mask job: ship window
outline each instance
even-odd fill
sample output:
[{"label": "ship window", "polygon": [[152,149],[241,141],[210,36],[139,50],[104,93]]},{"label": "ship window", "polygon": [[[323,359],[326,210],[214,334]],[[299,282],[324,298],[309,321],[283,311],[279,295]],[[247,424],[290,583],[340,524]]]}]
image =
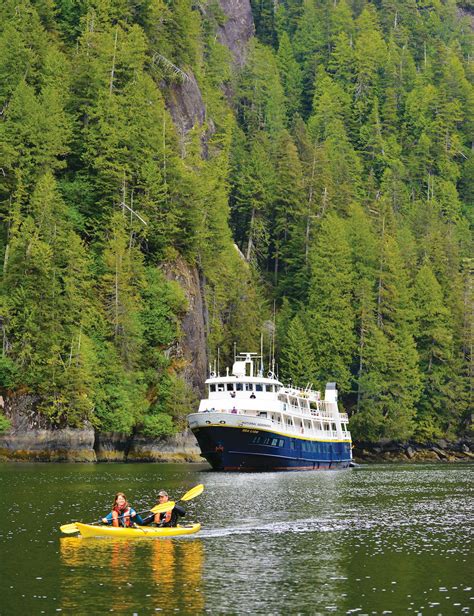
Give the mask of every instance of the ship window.
[{"label": "ship window", "polygon": [[211,384],[209,387],[210,392],[215,392],[216,390],[216,386],[215,384]]},{"label": "ship window", "polygon": [[218,386],[217,384],[217,391],[219,392],[223,392],[224,390],[224,386],[223,384],[219,384]]},{"label": "ship window", "polygon": [[238,391],[242,391],[243,389],[243,384],[241,383],[236,383],[236,390]]},{"label": "ship window", "polygon": [[290,447],[293,451],[295,448],[295,444],[292,438],[290,441]]},{"label": "ship window", "polygon": [[273,440],[272,438],[272,442],[271,445],[273,446],[277,446],[278,444],[278,439],[274,438]]},{"label": "ship window", "polygon": [[263,391],[262,386],[261,384],[256,384],[255,389],[255,390],[259,392]]},{"label": "ship window", "polygon": [[227,383],[227,391],[234,391],[234,384],[232,383]]},{"label": "ship window", "polygon": [[337,425],[333,423],[332,425],[331,423],[332,430],[335,431],[337,430],[336,426]]},{"label": "ship window", "polygon": [[251,383],[245,383],[245,390],[248,391],[252,391],[253,389],[253,384]]},{"label": "ship window", "polygon": [[284,441],[283,439],[279,439],[279,446],[282,447],[284,446]]}]

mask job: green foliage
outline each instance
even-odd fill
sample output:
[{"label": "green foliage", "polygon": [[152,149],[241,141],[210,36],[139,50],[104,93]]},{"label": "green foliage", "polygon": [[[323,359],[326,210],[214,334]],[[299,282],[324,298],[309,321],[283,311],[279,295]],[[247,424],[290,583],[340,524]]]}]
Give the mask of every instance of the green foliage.
[{"label": "green foliage", "polygon": [[0,414],[0,434],[1,434],[7,431],[11,426],[11,422],[4,415]]},{"label": "green foliage", "polygon": [[347,237],[347,228],[345,223],[335,215],[328,215],[323,221],[310,256],[311,270],[311,279],[308,300],[307,312],[309,324],[309,334],[316,358],[316,372],[317,382],[323,386],[331,379],[337,381],[340,391],[347,391],[350,387],[350,377],[349,366],[355,344],[354,335],[354,310],[351,304],[352,278],[350,249]]},{"label": "green foliage", "polygon": [[4,356],[0,356],[0,389],[3,391],[13,388],[17,384],[18,376],[18,372],[17,368],[15,364],[10,358]]},{"label": "green foliage", "polygon": [[299,316],[297,314],[290,322],[286,335],[283,340],[280,353],[280,377],[285,382],[290,382],[297,386],[303,386],[314,381],[316,376],[317,365],[312,346],[309,339],[308,332]]},{"label": "green foliage", "polygon": [[146,436],[152,438],[157,438],[170,436],[176,433],[176,428],[173,423],[171,416],[164,413],[157,413],[159,414],[145,416],[140,432]]},{"label": "green foliage", "polygon": [[[209,358],[231,359],[235,342],[240,350],[255,350],[263,330],[265,353],[275,344],[282,375],[295,381],[338,381],[356,439],[415,438],[427,440],[468,430],[472,286],[473,112],[472,32],[452,1],[415,5],[404,0],[382,0],[378,3],[256,0],[252,4],[257,36],[248,43],[243,67],[223,44],[222,29],[228,18],[219,2],[98,0],[5,0],[0,27],[0,175],[1,336],[0,385],[4,393],[28,391],[41,397],[40,410],[58,424],[79,426],[88,421],[101,430],[142,431],[150,437],[167,435],[182,427],[187,413],[195,407],[195,394],[186,381],[180,346],[187,344],[181,324],[198,306],[202,295]],[[270,315],[276,305],[276,332]]]}]

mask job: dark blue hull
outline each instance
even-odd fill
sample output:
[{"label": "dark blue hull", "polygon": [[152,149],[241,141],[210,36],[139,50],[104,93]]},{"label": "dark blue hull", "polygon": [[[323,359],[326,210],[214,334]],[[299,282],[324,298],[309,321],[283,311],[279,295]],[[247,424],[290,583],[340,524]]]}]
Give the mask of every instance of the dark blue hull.
[{"label": "dark blue hull", "polygon": [[207,460],[214,470],[229,471],[266,471],[289,470],[328,470],[349,468],[351,461],[351,443],[346,441],[318,441],[294,437],[266,431],[232,427],[209,426],[193,429],[203,456]]}]

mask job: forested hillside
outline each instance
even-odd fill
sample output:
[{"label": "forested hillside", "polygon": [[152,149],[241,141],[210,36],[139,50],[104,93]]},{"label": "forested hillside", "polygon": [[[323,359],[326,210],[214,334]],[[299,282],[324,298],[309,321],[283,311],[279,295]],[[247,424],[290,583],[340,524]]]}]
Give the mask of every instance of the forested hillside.
[{"label": "forested hillside", "polygon": [[[0,392],[10,402],[27,393],[37,396],[37,410],[59,425],[81,426],[87,420],[100,431],[140,432],[153,437],[180,429],[198,394],[185,374],[183,317],[194,309],[173,272],[178,267],[198,271],[203,297],[208,358],[229,364],[235,343],[238,350],[258,351],[262,334],[267,357],[275,340],[280,380],[323,387],[327,380],[337,381],[354,436],[362,440],[452,437],[470,430],[472,362],[472,243],[474,155],[473,150],[474,101],[471,24],[452,0],[351,0],[257,0],[251,5],[256,35],[238,49],[229,49],[222,34],[230,14],[246,4],[227,0],[194,3],[189,0],[3,0],[0,23],[0,109],[1,323]],[[203,108],[199,120],[183,115],[191,91]],[[9,424],[0,414],[0,428]]]}]

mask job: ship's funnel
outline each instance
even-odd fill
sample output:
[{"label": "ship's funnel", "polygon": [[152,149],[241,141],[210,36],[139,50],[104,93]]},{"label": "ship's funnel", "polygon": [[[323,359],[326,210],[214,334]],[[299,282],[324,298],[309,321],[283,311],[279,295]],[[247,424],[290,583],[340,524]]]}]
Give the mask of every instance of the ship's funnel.
[{"label": "ship's funnel", "polygon": [[244,377],[246,374],[246,362],[244,361],[237,361],[233,363],[232,371],[232,375],[238,377]]},{"label": "ship's funnel", "polygon": [[326,384],[325,395],[325,401],[329,402],[333,402],[337,403],[338,395],[336,384],[336,383],[331,382]]}]

